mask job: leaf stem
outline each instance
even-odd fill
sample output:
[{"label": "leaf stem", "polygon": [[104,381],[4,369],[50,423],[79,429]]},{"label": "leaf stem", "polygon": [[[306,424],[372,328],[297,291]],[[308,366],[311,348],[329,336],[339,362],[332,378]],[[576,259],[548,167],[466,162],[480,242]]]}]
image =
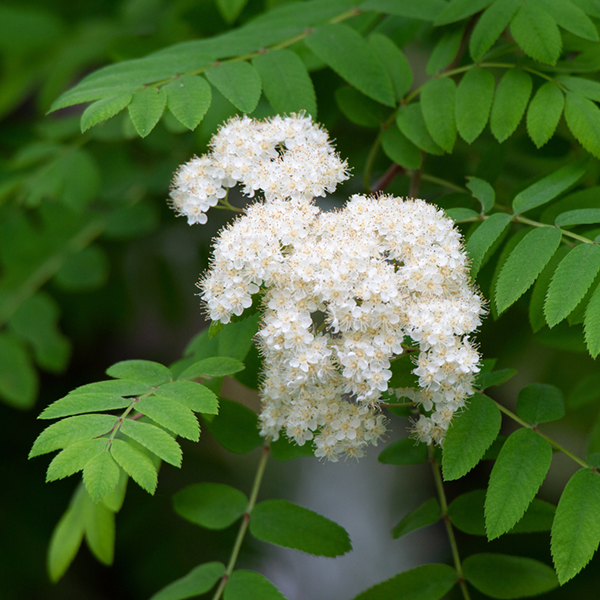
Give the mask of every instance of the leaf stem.
[{"label": "leaf stem", "polygon": [[448,535],[458,580],[464,600],[470,600],[469,592],[465,580],[457,544],[453,529],[448,512],[448,505],[443,485],[443,483],[439,467],[433,453],[431,445],[428,445],[428,450],[429,460],[432,466],[433,474],[441,509],[442,516]]},{"label": "leaf stem", "polygon": [[568,450],[563,446],[542,432],[535,426],[527,422],[495,400],[491,399],[501,411],[522,426],[533,430],[557,449],[569,457],[583,468],[592,468],[589,464]]},{"label": "leaf stem", "polygon": [[212,600],[219,600],[221,597],[226,584],[234,569],[241,547],[244,538],[249,525],[251,512],[254,508],[266,466],[270,452],[270,440],[266,440],[262,454],[258,465],[248,503],[245,511],[242,520],[231,554],[225,573],[222,577],[218,587],[215,592]]}]

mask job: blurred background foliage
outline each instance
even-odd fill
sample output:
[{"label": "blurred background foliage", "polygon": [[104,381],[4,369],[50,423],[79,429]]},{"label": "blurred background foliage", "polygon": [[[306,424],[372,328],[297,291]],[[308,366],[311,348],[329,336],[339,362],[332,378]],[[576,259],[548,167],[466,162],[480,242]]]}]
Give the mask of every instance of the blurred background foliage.
[{"label": "blurred background foliage", "polygon": [[[229,483],[243,489],[255,455],[232,458],[206,433],[199,444],[184,442],[185,470],[163,468],[158,493],[153,499],[133,485],[118,521],[115,565],[107,570],[83,548],[71,569],[56,586],[49,583],[45,567],[47,542],[76,485],[73,480],[44,485],[45,461],[25,459],[41,427],[34,415],[76,386],[103,378],[106,367],[119,360],[137,358],[170,363],[178,359],[189,340],[206,325],[193,286],[208,261],[210,240],[230,216],[213,210],[207,226],[190,228],[167,208],[168,185],[178,165],[205,151],[209,137],[236,109],[215,90],[209,111],[195,131],[188,131],[168,113],[148,136],[140,140],[125,112],[81,136],[79,125],[82,107],[71,107],[46,115],[53,101],[85,75],[106,64],[141,57],[172,44],[218,34],[288,0],[219,1],[211,0],[46,1],[4,2],[0,7],[0,406],[2,429],[0,528],[4,535],[0,577],[3,599],[143,599],[200,562],[225,558],[236,531],[217,534],[190,527],[171,510],[170,496],[186,484],[206,480]],[[518,368],[518,375],[492,395],[512,408],[519,388],[536,380],[555,384],[566,393],[569,408],[566,420],[548,431],[575,452],[600,451],[600,425],[595,425],[600,388],[597,367],[583,344],[580,325],[564,324],[533,334],[528,322],[528,293],[498,321],[489,316],[478,338],[485,358],[498,358],[497,368]],[[451,155],[427,156],[422,172],[419,196],[447,208],[478,205],[465,189],[465,175],[480,177],[493,184],[498,202],[505,204],[520,190],[582,152],[562,121],[554,138],[537,150],[522,123],[511,138],[500,144],[487,129],[472,145],[460,140]],[[356,114],[356,103],[341,77],[317,63],[311,73],[318,101],[318,116],[351,166],[354,177],[338,191],[331,202],[340,206],[350,193],[364,192],[363,176],[379,123],[364,115],[389,110],[363,97],[366,106]],[[428,59],[439,37],[430,21],[366,13],[348,21],[353,28],[384,33],[403,49],[414,72],[413,89],[427,81]],[[387,466],[402,483],[404,498],[390,509],[398,517],[431,485],[429,472]],[[579,578],[545,596],[549,598],[596,597],[598,558]],[[542,497],[555,503],[573,469],[560,456],[542,489]],[[519,537],[519,552],[550,562],[547,533]],[[505,537],[492,543],[464,534],[459,541],[468,552],[507,549],[514,541]],[[449,484],[449,494],[485,486],[489,470],[483,463],[463,482]],[[488,298],[498,260],[490,260],[478,277],[479,286]],[[387,188],[391,194],[408,195],[410,173],[399,172]],[[390,159],[380,151],[372,164],[371,179],[378,180],[390,169]],[[268,485],[286,487],[286,496],[294,496],[294,470],[282,475]],[[229,392],[256,409],[256,395],[233,386]],[[586,174],[586,187],[598,183],[598,163],[593,161]],[[445,547],[441,528],[435,538],[408,538],[408,545],[423,540]],[[263,98],[253,114],[261,118],[274,112]],[[257,560],[262,549],[249,543],[245,560]],[[233,202],[241,206],[246,200],[235,196]],[[404,421],[395,427],[403,436]]]}]

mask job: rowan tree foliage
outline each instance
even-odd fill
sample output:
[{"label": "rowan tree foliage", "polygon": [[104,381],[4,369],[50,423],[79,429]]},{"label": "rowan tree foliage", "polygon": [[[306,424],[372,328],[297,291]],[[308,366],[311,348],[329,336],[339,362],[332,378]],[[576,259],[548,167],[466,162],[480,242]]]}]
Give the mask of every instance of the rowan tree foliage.
[{"label": "rowan tree foliage", "polygon": [[[356,600],[593,597],[599,586],[592,561],[600,543],[600,373],[596,359],[600,353],[600,0],[131,0],[123,3],[6,3],[0,7],[1,78],[0,97],[0,388],[6,456],[3,468],[7,560],[0,568],[7,598],[129,597],[155,600],[285,598],[249,559],[273,545],[333,559],[352,551],[352,539],[341,525],[296,503],[285,486],[269,485],[269,462],[356,461],[355,478],[361,478],[361,455],[376,453],[393,480],[430,479],[430,497],[406,513],[388,535],[409,547],[417,529],[437,526],[446,560],[432,547],[430,562],[352,592]],[[254,474],[236,476],[236,460]],[[386,443],[386,428],[402,435]]]}]

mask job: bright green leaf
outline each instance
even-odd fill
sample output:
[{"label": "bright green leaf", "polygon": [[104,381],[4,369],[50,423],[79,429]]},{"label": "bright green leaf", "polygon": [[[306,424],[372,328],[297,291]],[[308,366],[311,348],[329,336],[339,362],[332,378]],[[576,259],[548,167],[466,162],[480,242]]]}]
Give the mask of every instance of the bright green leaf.
[{"label": "bright green leaf", "polygon": [[495,203],[495,193],[493,188],[487,181],[474,177],[467,177],[468,181],[466,185],[474,197],[478,199],[482,206],[482,212],[485,214],[492,210]]},{"label": "bright green leaf", "polygon": [[94,503],[86,492],[86,501],[84,505],[85,533],[86,543],[96,558],[105,565],[112,565],[114,557],[115,533],[115,514],[110,510],[101,502]]},{"label": "bright green leaf", "polygon": [[191,522],[206,528],[218,530],[227,528],[240,518],[246,510],[248,500],[244,494],[235,488],[226,485],[213,483],[202,483],[188,486],[173,496],[174,510],[181,516]]},{"label": "bright green leaf", "polygon": [[46,478],[47,482],[53,481],[64,478],[84,469],[88,462],[106,450],[106,439],[92,439],[74,443],[63,450],[53,459],[48,468]]},{"label": "bright green leaf", "polygon": [[151,396],[141,397],[134,408],[160,425],[180,436],[193,441],[197,441],[200,435],[200,431],[198,422],[192,411],[178,402],[172,400],[167,397]]},{"label": "bright green leaf", "polygon": [[456,92],[456,86],[452,78],[435,78],[426,83],[421,92],[421,107],[427,128],[434,141],[447,152],[452,152],[456,139],[456,120],[455,116]]},{"label": "bright green leaf", "polygon": [[471,209],[456,207],[458,208],[454,208],[446,209],[444,211],[448,217],[457,223],[463,222],[471,220],[479,220],[480,214],[475,211]]},{"label": "bright green leaf", "polygon": [[396,45],[391,39],[384,35],[377,33],[372,33],[368,39],[370,46],[377,56],[386,70],[391,81],[396,95],[396,98],[399,102],[411,88],[413,81],[413,75],[411,67],[402,51]]},{"label": "bright green leaf", "polygon": [[268,51],[255,57],[251,62],[261,78],[264,94],[276,113],[283,114],[297,113],[304,111],[316,118],[317,112],[316,97],[312,81],[306,68],[300,57],[296,53],[286,49]]},{"label": "bright green leaf", "polygon": [[114,513],[116,513],[120,511],[124,502],[127,490],[127,484],[129,480],[129,476],[121,468],[119,476],[119,480],[116,487],[107,495],[102,498],[102,504],[107,508]]},{"label": "bright green leaf", "polygon": [[524,3],[519,9],[512,20],[510,30],[516,42],[526,54],[537,61],[551,65],[555,65],[560,55],[562,47],[562,39],[555,19],[539,5],[532,3]]},{"label": "bright green leaf", "polygon": [[584,11],[569,0],[544,0],[542,5],[545,11],[549,13],[562,28],[582,38],[594,41],[599,41],[598,33],[596,27],[591,19],[586,15]]},{"label": "bright green leaf", "polygon": [[397,539],[417,529],[436,523],[442,516],[438,500],[435,498],[431,498],[416,509],[407,514],[392,530],[392,535],[393,539]]},{"label": "bright green leaf", "polygon": [[210,562],[196,567],[183,577],[173,582],[152,596],[150,600],[183,600],[204,594],[212,589],[225,572],[225,567],[222,563],[216,562]]},{"label": "bright green leaf", "polygon": [[164,89],[167,95],[167,104],[169,109],[182,125],[193,131],[201,121],[209,108],[212,100],[212,94],[211,87],[204,78],[196,75],[183,75],[165,86]]},{"label": "bright green leaf", "polygon": [[469,556],[463,563],[463,568],[466,579],[476,588],[483,593],[493,598],[502,599],[513,599],[537,595],[554,589],[559,584],[552,568],[536,560],[529,558],[500,554],[482,553]]},{"label": "bright green leaf", "polygon": [[225,588],[223,596],[225,600],[285,600],[285,598],[273,584],[262,575],[256,572],[247,570],[235,570],[230,576]]},{"label": "bright green leaf", "polygon": [[555,224],[560,227],[584,224],[593,224],[600,223],[600,209],[579,209],[565,212],[556,217]]},{"label": "bright green leaf", "polygon": [[517,374],[517,370],[508,368],[507,369],[503,369],[486,373],[479,373],[476,377],[475,386],[482,390],[482,391],[488,388],[502,384],[509,380]]},{"label": "bright green leaf", "polygon": [[441,600],[454,586],[457,582],[457,574],[453,568],[444,564],[429,564],[405,571],[360,593],[354,600],[388,600],[395,598],[406,600]]},{"label": "bright green leaf", "polygon": [[499,142],[505,141],[516,129],[523,116],[532,90],[532,78],[528,73],[518,68],[508,70],[502,77],[497,87],[495,96],[491,111],[490,122],[491,131]]},{"label": "bright green leaf", "polygon": [[595,359],[600,353],[600,284],[594,292],[587,307],[585,314],[584,321],[585,341],[590,355]]},{"label": "bright green leaf", "polygon": [[597,158],[600,158],[600,108],[594,103],[588,99],[580,96],[571,92],[567,92],[565,106],[565,119],[569,128],[574,136],[582,145],[585,149]]},{"label": "bright green leaf", "polygon": [[242,11],[248,2],[248,0],[217,0],[216,4],[221,15],[228,24],[233,23]]},{"label": "bright green leaf", "polygon": [[169,369],[162,364],[150,361],[140,360],[126,360],[112,365],[105,373],[111,377],[121,379],[129,379],[142,382],[152,386],[157,386],[172,381],[172,375]]},{"label": "bright green leaf", "polygon": [[151,460],[144,454],[138,450],[131,444],[123,440],[118,439],[114,439],[111,444],[110,450],[112,455],[115,460],[132,479],[145,490],[151,494],[154,494],[157,484],[157,472],[155,467]]},{"label": "bright green leaf", "polygon": [[559,75],[556,79],[557,82],[565,86],[570,91],[576,94],[595,101],[600,101],[600,82],[580,77],[575,77],[564,75]]},{"label": "bright green leaf", "polygon": [[435,76],[451,64],[458,54],[464,34],[466,22],[446,29],[436,43],[429,57],[426,69],[427,76]]},{"label": "bright green leaf", "polygon": [[571,250],[558,266],[554,274],[548,290],[544,310],[548,325],[552,328],[572,312],[586,293],[600,270],[600,247],[594,244],[580,244]]},{"label": "bright green leaf", "polygon": [[319,26],[305,39],[305,45],[350,84],[369,97],[387,106],[395,107],[395,96],[389,76],[368,43],[357,31],[346,25],[338,23]]},{"label": "bright green leaf", "polygon": [[[95,502],[99,502],[102,498],[110,493],[118,484],[120,471],[119,467],[109,452],[106,450],[95,455],[91,460],[87,461],[83,470],[83,479],[86,489],[90,496]],[[101,440],[106,447],[106,440]]]},{"label": "bright green leaf", "polygon": [[149,87],[141,91],[135,93],[128,107],[129,114],[136,131],[142,138],[147,136],[154,128],[160,119],[164,111],[167,100],[167,96],[163,88]]},{"label": "bright green leaf", "polygon": [[205,72],[207,79],[239,110],[246,113],[252,112],[256,107],[260,98],[262,87],[260,77],[254,68],[248,62],[227,62],[211,68]]},{"label": "bright green leaf", "polygon": [[181,466],[182,454],[181,449],[179,445],[170,435],[160,428],[150,424],[132,420],[133,419],[125,419],[121,425],[120,432],[126,435],[136,441],[162,459],[171,464],[177,467]]},{"label": "bright green leaf", "polygon": [[40,414],[38,418],[43,419],[53,419],[77,414],[125,408],[132,403],[132,399],[128,398],[123,398],[114,394],[98,393],[79,393],[81,394],[68,395],[54,402],[50,405]]},{"label": "bright green leaf", "polygon": [[434,141],[427,129],[421,108],[420,103],[413,103],[409,105],[402,106],[398,109],[396,121],[399,130],[414,144],[429,154],[440,155],[444,152]]},{"label": "bright green leaf", "polygon": [[545,82],[537,91],[532,99],[527,112],[526,121],[527,130],[530,137],[538,149],[551,138],[555,131],[563,111],[565,102],[564,94],[554,82]]},{"label": "bright green leaf", "polygon": [[415,443],[415,440],[408,438],[404,438],[389,445],[381,451],[378,457],[378,461],[384,464],[400,465],[415,464],[420,464],[428,461],[427,445],[423,443]]},{"label": "bright green leaf", "polygon": [[523,388],[519,393],[516,411],[519,416],[530,424],[536,426],[540,423],[553,421],[561,419],[565,415],[564,398],[561,390],[553,385],[537,383],[533,383]]},{"label": "bright green leaf", "polygon": [[562,235],[560,229],[549,227],[534,229],[525,235],[510,255],[502,268],[497,282],[495,300],[499,314],[516,302],[531,286],[555,253],[560,243]]},{"label": "bright green leaf", "polygon": [[434,26],[439,26],[462,20],[481,11],[491,4],[493,0],[452,0],[444,10],[439,15],[435,21]]},{"label": "bright green leaf", "polygon": [[314,449],[312,443],[306,443],[301,446],[297,445],[293,440],[289,440],[284,434],[280,434],[279,440],[271,443],[270,448],[272,457],[278,461],[285,462],[300,457],[314,456]]},{"label": "bright green leaf", "polygon": [[418,147],[413,144],[398,128],[395,124],[393,124],[381,133],[381,141],[384,152],[395,163],[409,170],[420,169],[422,162],[422,154]]},{"label": "bright green leaf", "polygon": [[175,401],[196,412],[211,414],[217,414],[219,406],[217,396],[209,389],[205,386],[195,382],[182,380],[184,381],[177,381],[163,385],[154,392],[154,396],[158,398],[163,398],[167,401]]},{"label": "bright green leaf", "polygon": [[557,507],[556,514],[551,533],[551,551],[560,584],[564,584],[580,572],[592,558],[600,543],[600,521],[597,516],[600,512],[600,476],[590,469],[580,469],[571,478],[564,489]]},{"label": "bright green leaf", "polygon": [[458,132],[465,141],[472,143],[482,132],[489,118],[494,96],[495,83],[494,76],[487,70],[479,67],[475,67],[467,72],[462,78],[457,88],[456,97],[456,122]]},{"label": "bright green leaf", "polygon": [[469,238],[466,245],[466,249],[471,259],[471,277],[475,278],[480,269],[483,265],[486,254],[495,242],[507,228],[511,220],[511,216],[504,213],[495,213],[487,218],[475,231]]},{"label": "bright green leaf", "polygon": [[467,473],[478,464],[487,449],[498,435],[501,424],[501,412],[491,399],[481,394],[476,393],[465,410],[453,419],[453,426],[449,429],[444,442],[442,466],[444,478],[447,481],[458,479]]},{"label": "bright green leaf", "polygon": [[313,555],[333,557],[344,554],[352,549],[349,536],[341,526],[310,510],[284,500],[267,500],[257,504],[252,511],[250,521],[250,532],[258,539],[282,546],[296,549]]},{"label": "bright green leaf", "polygon": [[521,4],[521,0],[495,0],[483,13],[477,22],[471,35],[469,46],[470,54],[474,61],[478,61],[494,44],[509,24],[513,16]]},{"label": "bright green leaf", "polygon": [[151,390],[153,386],[136,380],[120,379],[112,379],[83,385],[70,392],[69,396],[92,393],[96,394],[111,394],[121,396],[139,396]]},{"label": "bright green leaf", "polygon": [[244,364],[240,361],[236,359],[227,357],[211,357],[196,362],[186,369],[179,375],[178,379],[195,379],[203,376],[208,377],[221,377],[234,374],[241,371],[245,368]]},{"label": "bright green leaf", "polygon": [[522,518],[542,483],[550,466],[552,455],[552,448],[548,442],[531,429],[522,428],[510,435],[501,450],[492,470],[485,503],[485,517],[488,540],[494,539],[507,532]]},{"label": "bright green leaf", "polygon": [[132,99],[132,93],[123,93],[101,99],[88,106],[81,116],[81,131],[84,132],[93,126],[106,120],[112,117],[128,106]]}]

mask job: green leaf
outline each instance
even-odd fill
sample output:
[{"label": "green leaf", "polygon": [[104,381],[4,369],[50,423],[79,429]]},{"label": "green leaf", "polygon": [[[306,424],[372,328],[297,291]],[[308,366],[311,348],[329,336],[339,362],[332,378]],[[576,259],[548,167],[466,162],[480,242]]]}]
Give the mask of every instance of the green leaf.
[{"label": "green leaf", "polygon": [[594,292],[590,300],[585,313],[584,321],[585,341],[590,355],[595,359],[600,353],[600,284]]},{"label": "green leaf", "polygon": [[489,118],[494,96],[495,81],[493,75],[485,69],[476,67],[467,72],[462,78],[458,86],[456,94],[456,122],[458,132],[466,142],[471,143],[481,134]]},{"label": "green leaf", "polygon": [[526,54],[537,61],[551,65],[555,65],[560,55],[562,47],[562,39],[555,19],[542,8],[534,3],[524,3],[519,9],[512,20],[510,30],[516,42]]},{"label": "green leaf", "polygon": [[555,225],[561,227],[584,224],[593,224],[600,223],[600,209],[578,209],[564,212],[555,218]]},{"label": "green leaf", "polygon": [[444,0],[421,0],[417,3],[412,0],[368,0],[360,5],[361,10],[373,10],[398,16],[429,21],[433,21],[446,7]]},{"label": "green leaf", "polygon": [[202,120],[211,104],[212,98],[212,94],[211,87],[204,78],[196,75],[183,75],[163,88],[167,95],[167,104],[169,109],[179,122],[190,130],[194,130]]},{"label": "green leaf", "polygon": [[282,114],[298,113],[304,110],[316,119],[317,113],[316,97],[312,81],[306,68],[300,57],[295,52],[285,49],[271,50],[254,58],[251,62],[261,78],[264,94],[276,113]]},{"label": "green leaf", "polygon": [[551,504],[540,499],[534,498],[522,519],[508,532],[512,534],[523,533],[543,532],[551,530],[552,524],[554,519],[556,507]]},{"label": "green leaf", "polygon": [[387,106],[394,107],[396,103],[394,91],[389,76],[368,43],[357,31],[346,25],[340,23],[323,25],[317,28],[304,40],[309,49],[346,81],[367,96]]},{"label": "green leaf", "polygon": [[344,554],[352,549],[350,539],[343,527],[312,511],[284,500],[268,500],[259,503],[255,506],[251,514],[249,529],[253,536],[261,540],[282,546],[292,548],[317,556],[335,557]]},{"label": "green leaf", "polygon": [[600,101],[600,82],[580,77],[573,77],[565,75],[559,75],[556,79],[557,82],[565,86],[569,91],[573,92],[577,95],[596,101]]},{"label": "green leaf", "polygon": [[480,214],[475,211],[471,209],[456,207],[458,208],[453,208],[444,210],[447,216],[455,222],[457,223],[462,222],[473,219],[474,220],[479,220]]},{"label": "green leaf", "polygon": [[447,152],[451,153],[456,140],[456,120],[455,116],[456,94],[456,86],[452,78],[434,78],[425,84],[421,92],[421,107],[427,128],[434,141]]},{"label": "green leaf", "polygon": [[2,367],[0,371],[0,396],[10,405],[16,408],[25,409],[31,408],[35,402],[38,386],[37,376],[23,343],[12,335],[0,332],[0,363]]},{"label": "green leaf", "polygon": [[471,192],[474,198],[478,199],[482,206],[482,212],[487,213],[493,209],[495,202],[495,193],[493,187],[485,180],[474,177],[467,177],[468,182],[467,182],[466,186]]},{"label": "green leaf", "polygon": [[486,373],[479,373],[476,379],[475,386],[482,390],[482,391],[490,387],[496,386],[506,382],[516,375],[518,371],[516,369],[506,368],[508,369],[503,369]]},{"label": "green leaf", "polygon": [[210,83],[214,86],[239,110],[246,113],[252,112],[256,107],[260,98],[262,86],[260,77],[252,65],[246,62],[227,62],[211,68],[206,71],[205,74]]},{"label": "green leaf", "polygon": [[314,456],[314,449],[312,443],[306,443],[301,446],[297,445],[294,441],[290,440],[281,432],[279,439],[270,445],[271,454],[277,461],[286,462],[299,457]]},{"label": "green leaf", "polygon": [[573,3],[577,5],[587,14],[591,16],[600,17],[600,3],[596,0],[572,0]]},{"label": "green leaf", "polygon": [[225,567],[222,563],[216,562],[209,562],[194,568],[185,576],[173,582],[152,596],[150,600],[183,600],[204,594],[212,589],[225,572]]},{"label": "green leaf", "polygon": [[453,568],[444,564],[429,564],[408,570],[370,588],[356,596],[354,600],[388,600],[395,598],[406,600],[441,600],[454,586],[457,582],[457,574]]},{"label": "green leaf", "polygon": [[165,461],[177,467],[181,466],[182,454],[181,449],[178,443],[167,433],[158,427],[147,423],[143,423],[129,419],[125,419],[121,426],[120,432],[133,439]]},{"label": "green leaf", "polygon": [[87,493],[84,507],[85,531],[86,543],[96,558],[105,565],[112,565],[114,557],[115,533],[115,514],[110,510],[101,502],[94,503]]},{"label": "green leaf", "polygon": [[548,325],[552,328],[570,314],[585,295],[600,270],[600,247],[594,244],[580,244],[571,250],[558,266],[551,281],[545,303],[544,309]]},{"label": "green leaf", "polygon": [[112,455],[115,460],[134,481],[150,494],[154,494],[157,484],[157,471],[152,461],[146,455],[124,440],[114,439],[111,444],[110,450]]},{"label": "green leaf", "polygon": [[220,13],[223,18],[228,24],[232,24],[236,19],[242,11],[248,2],[248,0],[217,0],[217,7]]},{"label": "green leaf", "polygon": [[543,6],[545,11],[549,13],[562,28],[582,38],[594,41],[599,41],[598,33],[596,27],[591,19],[586,15],[584,11],[568,0],[544,0]]},{"label": "green leaf", "polygon": [[501,413],[495,403],[489,398],[477,392],[471,400],[467,409],[453,419],[453,426],[449,428],[444,443],[442,464],[443,474],[446,481],[458,479],[467,473],[478,464],[487,449],[498,435],[501,424]]},{"label": "green leaf", "polygon": [[433,140],[426,126],[419,102],[399,107],[397,114],[396,122],[399,129],[411,142],[421,149],[430,154],[439,155],[445,153]]},{"label": "green leaf", "polygon": [[528,108],[526,119],[527,132],[537,148],[541,148],[551,138],[555,131],[563,111],[565,102],[564,94],[554,82],[546,82],[536,92]]},{"label": "green leaf", "polygon": [[111,377],[121,379],[129,379],[145,383],[151,386],[158,386],[168,382],[172,381],[172,375],[169,369],[162,364],[150,361],[140,360],[129,360],[122,361],[111,366],[105,373]]},{"label": "green leaf", "polygon": [[193,441],[198,441],[200,435],[200,431],[198,422],[192,411],[178,402],[174,401],[167,397],[148,396],[140,398],[134,408],[160,425],[180,436]]},{"label": "green leaf", "polygon": [[[83,470],[83,479],[86,489],[90,496],[95,502],[99,502],[102,498],[110,493],[118,484],[120,471],[119,467],[109,452],[106,450],[95,455],[91,460],[87,461]],[[101,440],[104,444],[106,447],[106,440]]]},{"label": "green leaf", "polygon": [[483,13],[477,22],[474,28],[470,39],[469,48],[471,56],[474,61],[479,61],[482,57],[494,44],[509,24],[515,13],[521,5],[521,0],[495,0]]},{"label": "green leaf", "polygon": [[562,391],[557,387],[548,384],[534,383],[523,388],[519,393],[516,411],[519,416],[532,425],[536,426],[541,423],[559,420],[565,415],[564,398]]},{"label": "green leaf", "polygon": [[494,539],[507,532],[522,518],[542,483],[550,466],[552,457],[552,448],[548,442],[531,429],[522,428],[510,435],[501,450],[492,470],[485,503],[485,517],[488,540]]},{"label": "green leaf", "polygon": [[85,526],[84,504],[87,493],[81,484],[77,489],[68,509],[62,516],[52,534],[48,550],[47,562],[50,580],[55,583],[62,577],[75,557],[78,551],[84,536]]},{"label": "green leaf", "polygon": [[264,440],[259,434],[258,416],[252,410],[237,402],[220,397],[220,408],[218,416],[210,421],[205,420],[206,426],[215,437],[219,443],[229,451],[240,454],[249,452],[263,444]]},{"label": "green leaf", "polygon": [[404,54],[392,40],[386,36],[378,33],[372,33],[368,39],[370,46],[377,56],[386,70],[390,79],[398,101],[402,100],[405,94],[411,89],[413,81],[413,74],[409,63]]},{"label": "green leaf", "polygon": [[112,379],[83,385],[70,392],[69,396],[92,393],[105,394],[111,394],[121,396],[139,396],[151,390],[153,386],[147,384],[136,380],[120,379]]},{"label": "green leaf", "polygon": [[247,570],[235,570],[230,576],[225,588],[223,596],[225,600],[285,600],[285,598],[273,584],[262,575],[256,572]]},{"label": "green leaf", "polygon": [[110,432],[116,423],[116,417],[108,415],[83,415],[64,419],[46,428],[38,437],[35,441],[30,453],[29,458],[45,454],[56,450],[61,449],[81,441],[101,436]]},{"label": "green leaf", "polygon": [[428,460],[427,445],[423,443],[416,443],[412,438],[404,438],[387,446],[383,451],[379,453],[378,461],[384,464],[400,465],[419,464],[426,462]]},{"label": "green leaf", "polygon": [[135,93],[128,107],[129,114],[136,131],[142,138],[147,136],[157,124],[163,114],[167,100],[167,96],[163,88],[150,87]]},{"label": "green leaf", "polygon": [[195,382],[183,380],[166,384],[157,389],[154,393],[154,397],[168,401],[174,401],[179,403],[195,412],[210,414],[218,414],[218,405],[217,395],[205,386]]},{"label": "green leaf", "polygon": [[435,76],[451,64],[458,54],[465,29],[467,23],[463,23],[446,29],[435,45],[427,63],[426,72],[428,76]]},{"label": "green leaf", "polygon": [[499,142],[505,141],[516,129],[523,116],[532,90],[532,78],[528,73],[518,68],[508,70],[502,77],[497,87],[490,118],[490,125],[492,133]]},{"label": "green leaf", "polygon": [[471,259],[471,277],[474,279],[483,265],[488,251],[507,228],[511,220],[511,216],[504,213],[495,213],[487,218],[475,231],[469,238],[466,245],[466,249]]},{"label": "green leaf", "polygon": [[481,11],[493,2],[491,0],[452,0],[444,10],[439,15],[435,21],[434,26],[439,26],[462,20],[472,15]]},{"label": "green leaf", "polygon": [[431,498],[416,509],[407,514],[392,530],[392,535],[393,539],[397,539],[413,531],[437,522],[442,516],[439,504],[437,498]]},{"label": "green leaf", "polygon": [[394,123],[391,126],[384,130],[381,135],[382,148],[387,156],[395,163],[409,170],[420,169],[422,162],[422,154],[418,147],[413,144],[398,128]]},{"label": "green leaf", "polygon": [[500,554],[482,553],[469,556],[463,563],[463,568],[466,579],[476,588],[483,593],[493,598],[502,599],[509,599],[527,597],[537,595],[554,589],[558,584],[554,571],[548,566],[534,559]]},{"label": "green leaf", "polygon": [[125,499],[129,477],[121,468],[119,476],[119,481],[113,491],[106,496],[102,498],[102,504],[107,508],[114,513],[119,512],[121,509]]},{"label": "green leaf", "polygon": [[227,357],[211,357],[196,362],[186,369],[179,375],[178,380],[185,379],[195,379],[201,377],[221,377],[234,374],[241,371],[245,368],[244,364],[239,360]]},{"label": "green leaf", "polygon": [[245,495],[237,489],[226,485],[213,483],[201,483],[189,486],[174,495],[173,499],[175,511],[182,517],[205,528],[218,530],[227,528],[240,518],[244,514],[248,501]]},{"label": "green leaf", "polygon": [[551,227],[535,228],[525,235],[510,255],[501,270],[496,287],[495,301],[499,314],[516,302],[531,286],[555,253],[560,243],[562,234],[559,229]]},{"label": "green leaf", "polygon": [[123,93],[100,99],[88,106],[81,116],[81,129],[82,133],[97,124],[107,120],[114,116],[129,105],[132,99],[132,93]]},{"label": "green leaf", "polygon": [[104,250],[98,246],[91,245],[78,252],[67,257],[61,268],[56,274],[53,281],[60,287],[65,290],[73,292],[88,291],[96,289],[103,286],[107,281],[110,267],[108,259]]},{"label": "green leaf", "polygon": [[564,489],[557,507],[551,535],[551,552],[561,586],[571,579],[584,568],[594,555],[600,543],[600,521],[598,517],[600,510],[600,476],[596,473],[589,469],[580,469],[571,478]]},{"label": "green leaf", "polygon": [[373,100],[364,95],[356,89],[349,86],[344,86],[337,89],[335,93],[336,102],[344,115],[353,123],[366,127],[379,128],[384,119],[382,106]]},{"label": "green leaf", "polygon": [[92,439],[75,443],[62,450],[51,462],[48,469],[45,482],[49,482],[64,478],[84,469],[88,462],[101,453],[106,451],[106,439]]},{"label": "green leaf", "polygon": [[410,355],[406,353],[391,362],[390,369],[392,373],[392,377],[388,382],[389,389],[395,388],[418,387],[418,377],[413,372],[415,366]]},{"label": "green leaf", "polygon": [[132,403],[132,399],[128,398],[123,398],[114,394],[98,393],[81,393],[79,394],[69,395],[52,403],[40,414],[38,418],[43,419],[53,419],[77,414],[125,408]]},{"label": "green leaf", "polygon": [[582,145],[585,149],[597,158],[600,158],[600,108],[594,103],[588,99],[580,96],[571,92],[567,92],[565,106],[565,119],[568,126],[573,135]]},{"label": "green leaf", "polygon": [[550,201],[565,191],[574,184],[585,174],[587,166],[587,161],[578,161],[561,168],[533,184],[520,192],[513,200],[513,209],[516,214],[520,214],[527,211],[540,206]]}]

